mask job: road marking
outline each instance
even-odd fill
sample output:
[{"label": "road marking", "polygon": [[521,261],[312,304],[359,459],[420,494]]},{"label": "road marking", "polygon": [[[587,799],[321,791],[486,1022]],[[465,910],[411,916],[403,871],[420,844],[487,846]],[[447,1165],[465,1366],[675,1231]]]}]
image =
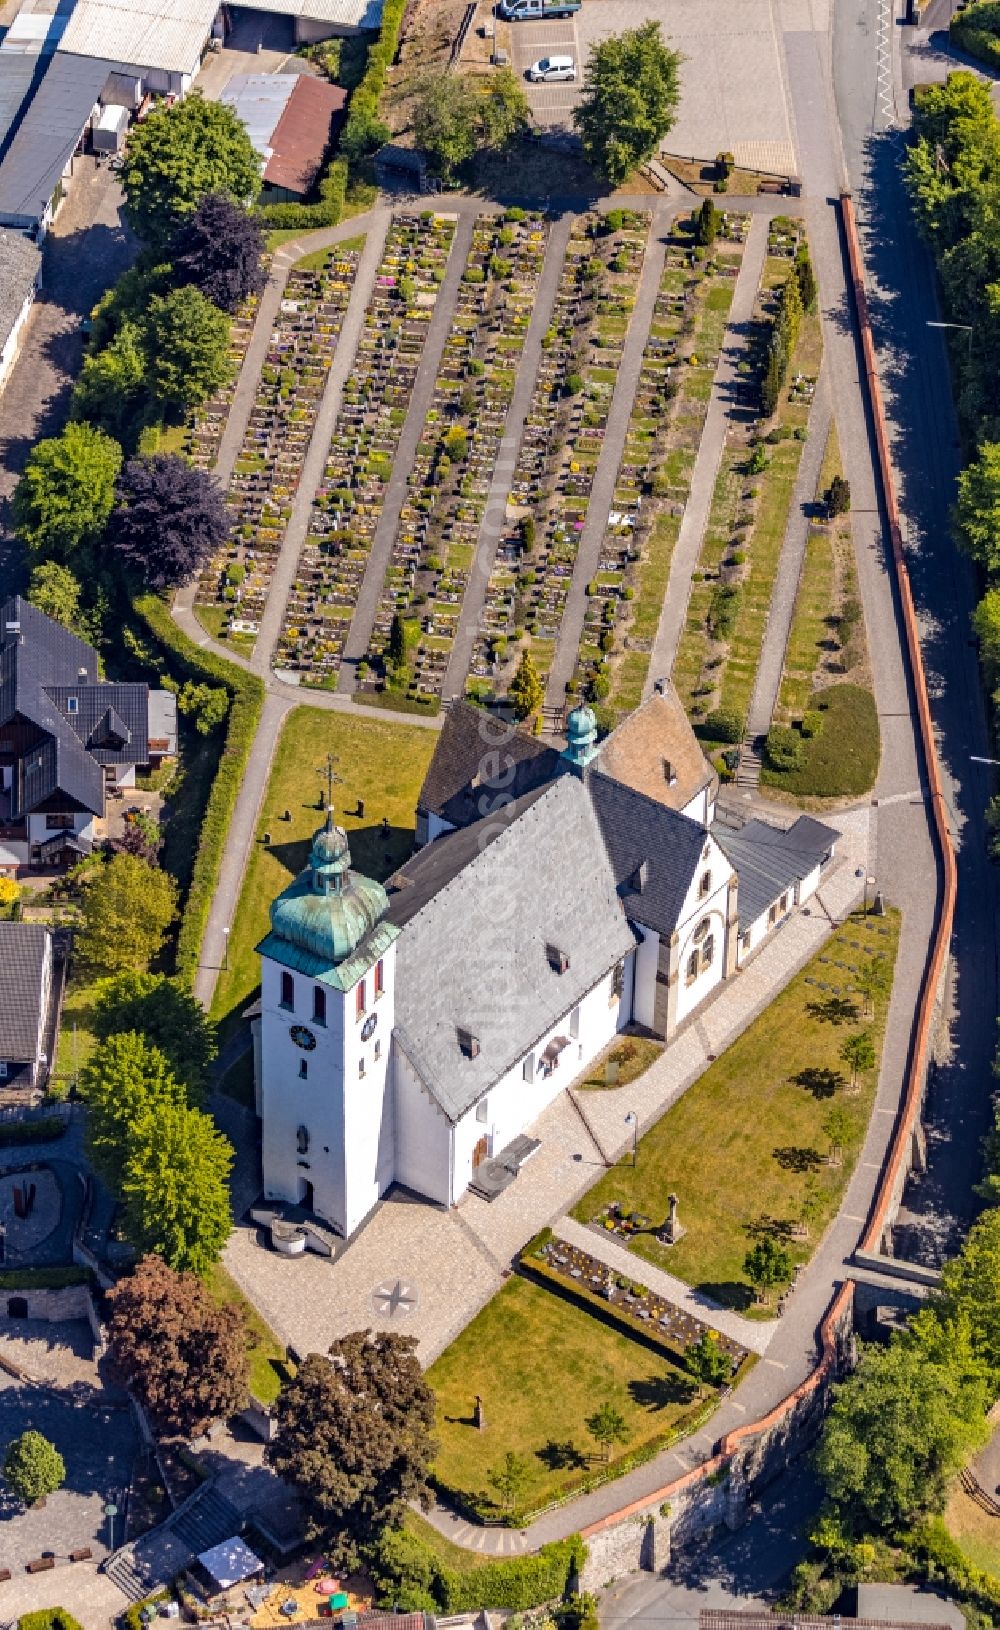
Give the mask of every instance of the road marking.
[{"label": "road marking", "polygon": [[878,111],[889,125],[895,124],[895,111],[892,80],[892,33],[894,17],[894,0],[879,0],[877,46],[877,91]]},{"label": "road marking", "polygon": [[881,1171],[881,1164],[879,1163],[868,1161],[861,1162],[863,1168],[875,1171]]},{"label": "road marking", "polygon": [[863,1224],[866,1220],[864,1217],[853,1214],[844,1213],[843,1215],[844,1219],[857,1224]]},{"label": "road marking", "polygon": [[777,1368],[783,1371],[787,1369],[787,1364],[780,1362],[768,1357],[765,1357],[762,1362]]}]

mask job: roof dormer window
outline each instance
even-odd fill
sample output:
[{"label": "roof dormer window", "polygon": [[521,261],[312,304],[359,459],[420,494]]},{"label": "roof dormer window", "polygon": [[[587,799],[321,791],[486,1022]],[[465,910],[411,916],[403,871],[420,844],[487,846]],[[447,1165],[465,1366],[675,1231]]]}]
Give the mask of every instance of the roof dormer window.
[{"label": "roof dormer window", "polygon": [[550,942],[545,949],[548,962],[553,971],[560,975],[568,971],[570,964],[569,954]]},{"label": "roof dormer window", "polygon": [[67,700],[67,714],[74,715],[78,714],[79,708],[79,701],[77,696],[70,696]]}]

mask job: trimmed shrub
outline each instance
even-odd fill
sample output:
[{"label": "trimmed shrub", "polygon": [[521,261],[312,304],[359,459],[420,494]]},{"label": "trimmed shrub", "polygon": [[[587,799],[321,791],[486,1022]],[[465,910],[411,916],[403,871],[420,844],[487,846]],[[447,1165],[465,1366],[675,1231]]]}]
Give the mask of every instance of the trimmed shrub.
[{"label": "trimmed shrub", "polygon": [[176,974],[190,985],[198,966],[202,942],[235,805],[260,720],[264,699],[264,685],[257,677],[198,647],[175,626],[166,603],[154,595],[137,596],[133,606],[157,641],[169,652],[181,674],[196,681],[211,680],[224,686],[232,699],[224,747],[203,817],[188,893],[182,911],[175,956]]},{"label": "trimmed shrub", "polygon": [[474,1612],[487,1608],[523,1611],[563,1597],[586,1558],[586,1549],[578,1535],[541,1547],[537,1553],[487,1562],[463,1572],[451,1571],[422,1539],[405,1529],[388,1531],[379,1541],[370,1562],[379,1600],[411,1611],[428,1610],[451,1614]]},{"label": "trimmed shrub", "polygon": [[742,741],[744,730],[744,719],[736,710],[721,708],[715,710],[708,715],[700,728],[700,734],[707,738],[728,744],[737,744]]},{"label": "trimmed shrub", "polygon": [[802,738],[798,732],[787,726],[773,725],[767,735],[765,745],[765,754],[769,767],[779,771],[786,771],[800,768],[804,759],[804,748]]},{"label": "trimmed shrub", "polygon": [[35,1611],[21,1616],[18,1622],[18,1630],[84,1630],[79,1622],[64,1609],[59,1607]]},{"label": "trimmed shrub", "polygon": [[66,1132],[67,1121],[61,1116],[48,1116],[37,1120],[8,1123],[0,1125],[0,1147],[49,1141],[59,1138]]}]

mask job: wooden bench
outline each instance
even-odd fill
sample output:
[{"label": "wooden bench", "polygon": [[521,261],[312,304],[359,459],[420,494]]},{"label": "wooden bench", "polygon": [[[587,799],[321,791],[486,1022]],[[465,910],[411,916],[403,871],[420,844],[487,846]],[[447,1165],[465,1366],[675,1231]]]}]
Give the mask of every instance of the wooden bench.
[{"label": "wooden bench", "polygon": [[69,1555],[69,1559],[71,1563],[85,1562],[91,1560],[93,1555],[91,1547],[87,1546],[72,1551]]},{"label": "wooden bench", "polygon": [[55,1557],[43,1557],[34,1560],[26,1564],[25,1572],[32,1574],[51,1569],[55,1566]]}]

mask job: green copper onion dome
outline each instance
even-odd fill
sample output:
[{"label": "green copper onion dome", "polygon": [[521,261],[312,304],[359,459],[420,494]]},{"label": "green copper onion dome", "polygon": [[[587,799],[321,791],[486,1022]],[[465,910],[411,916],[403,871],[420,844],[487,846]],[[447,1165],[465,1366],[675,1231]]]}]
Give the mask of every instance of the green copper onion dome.
[{"label": "green copper onion dome", "polygon": [[356,950],[365,935],[380,921],[388,908],[388,898],[382,885],[351,870],[351,859],[346,832],[334,824],[332,809],[328,811],[326,824],[315,833],[307,868],[273,902],[270,913],[272,931],[286,941],[332,964],[341,962]]},{"label": "green copper onion dome", "polygon": [[592,709],[586,705],[577,706],[570,714],[567,723],[567,746],[561,756],[573,765],[582,768],[596,755],[598,729],[596,717]]}]

